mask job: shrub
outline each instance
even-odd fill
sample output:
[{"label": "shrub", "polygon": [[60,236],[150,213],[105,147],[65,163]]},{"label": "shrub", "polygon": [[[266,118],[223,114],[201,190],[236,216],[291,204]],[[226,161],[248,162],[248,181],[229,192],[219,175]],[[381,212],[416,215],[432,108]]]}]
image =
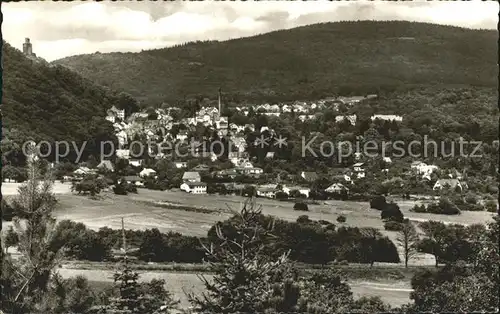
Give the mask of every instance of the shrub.
[{"label": "shrub", "polygon": [[302,224],[306,223],[310,223],[311,221],[307,215],[302,215],[298,217],[296,221],[297,223]]},{"label": "shrub", "polygon": [[346,217],[342,215],[338,216],[336,220],[337,220],[337,222],[341,223],[345,223],[346,221]]},{"label": "shrub", "polygon": [[417,204],[410,210],[413,212],[422,213],[426,213],[427,211],[427,210],[424,204],[419,205]]},{"label": "shrub", "polygon": [[389,205],[388,203],[383,211],[382,209],[381,215],[381,219],[399,222],[403,222],[404,218],[404,216],[400,210],[398,205],[395,203],[389,203]]},{"label": "shrub", "polygon": [[472,193],[468,193],[465,198],[465,202],[469,204],[477,204],[478,200],[477,202],[477,196]]},{"label": "shrub", "polygon": [[322,220],[317,221],[322,225],[329,225],[332,223],[328,222],[330,221]]},{"label": "shrub", "polygon": [[378,209],[379,210],[383,210],[386,206],[387,205],[386,198],[382,195],[377,195],[370,200],[370,208]]},{"label": "shrub", "polygon": [[298,202],[300,203],[295,203],[294,208],[294,210],[301,211],[309,211],[307,204],[306,204],[302,202]]},{"label": "shrub", "polygon": [[460,212],[459,208],[448,199],[446,198],[441,198],[437,204],[436,203],[430,204],[427,207],[427,212],[437,214],[453,215],[460,214]]},{"label": "shrub", "polygon": [[480,204],[468,203],[464,203],[466,204],[460,205],[455,204],[458,208],[459,210],[464,211],[482,211],[484,210],[484,206]]},{"label": "shrub", "polygon": [[14,212],[14,210],[6,200],[2,198],[1,203],[1,210],[2,220],[5,221],[11,221],[15,215]]},{"label": "shrub", "polygon": [[113,188],[113,192],[117,195],[126,195],[128,194],[126,185],[123,183],[122,183],[115,185]]},{"label": "shrub", "polygon": [[402,223],[397,222],[393,221],[388,221],[384,223],[384,229],[390,231],[400,231],[404,228],[403,227]]},{"label": "shrub", "polygon": [[485,207],[488,212],[497,212],[497,202],[490,200],[485,203]]},{"label": "shrub", "polygon": [[278,191],[277,193],[276,191],[275,198],[279,200],[283,200],[288,198],[288,194],[284,192],[280,191]]}]

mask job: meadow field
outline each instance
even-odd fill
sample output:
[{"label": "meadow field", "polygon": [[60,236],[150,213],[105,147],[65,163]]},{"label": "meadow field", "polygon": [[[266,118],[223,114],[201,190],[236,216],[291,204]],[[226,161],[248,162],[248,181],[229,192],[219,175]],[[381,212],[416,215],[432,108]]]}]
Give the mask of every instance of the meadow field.
[{"label": "meadow field", "polygon": [[[125,222],[125,228],[141,230],[157,228],[162,232],[172,231],[194,236],[206,236],[208,229],[218,221],[224,220],[232,216],[230,209],[238,211],[245,197],[230,195],[194,195],[179,191],[158,191],[143,189],[139,189],[139,193],[122,196],[107,192],[101,193],[96,199],[71,193],[69,184],[56,182],[53,187],[59,201],[55,214],[57,219],[68,219],[83,223],[92,229],[96,230],[102,227],[121,228],[121,217]],[[322,219],[338,224],[336,220],[339,215],[344,215],[348,220],[342,225],[360,227],[372,227],[378,229],[394,241],[397,233],[390,231],[385,231],[380,216],[380,211],[369,208],[369,202],[334,201],[319,201],[319,205],[309,205],[309,212],[301,212],[292,210],[294,203],[262,198],[258,198],[257,202],[262,208],[263,213],[272,216],[289,221],[294,221],[301,215],[307,215],[314,220]],[[491,220],[493,213],[483,212],[463,212],[459,215],[442,215],[410,212],[410,209],[420,201],[396,201],[407,219],[414,221],[436,220],[448,223],[455,223],[467,225],[477,223],[485,223]],[[433,256],[422,254],[411,260],[409,264],[422,265],[434,265]],[[8,199],[15,194],[19,184],[5,182],[2,186],[2,193]],[[178,209],[181,205],[184,209]]]},{"label": "meadow field", "polygon": [[[410,302],[409,295],[412,290],[410,286],[409,279],[405,280],[391,279],[372,279],[368,280],[360,279],[347,280],[356,299],[361,296],[379,296],[386,302],[394,306],[399,306]],[[180,303],[180,307],[185,309],[190,306],[187,295],[189,293],[200,295],[204,290],[203,284],[197,273],[183,272],[138,271],[140,274],[139,281],[149,281],[153,279],[164,279],[166,283],[166,287]],[[58,269],[60,275],[65,278],[72,277],[79,275],[85,276],[90,282],[101,287],[110,285],[113,281],[113,270],[107,270],[69,269],[65,268]],[[205,273],[204,277],[210,280],[211,275]]]},{"label": "meadow field", "polygon": [[[68,219],[83,223],[90,228],[96,230],[102,227],[121,228],[121,218],[124,218],[126,229],[143,229],[157,228],[162,232],[172,231],[194,236],[206,236],[207,232],[214,223],[224,220],[232,216],[230,209],[238,210],[245,198],[239,196],[193,195],[178,191],[158,191],[139,189],[139,193],[121,196],[108,192],[101,193],[96,199],[71,193],[69,184],[56,183],[53,189],[59,201],[55,214],[57,220]],[[320,201],[318,205],[309,205],[309,212],[300,212],[292,210],[294,203],[258,198],[257,203],[261,205],[264,214],[272,215],[285,220],[294,221],[301,215],[307,215],[314,220],[324,219],[338,225],[336,220],[339,215],[344,215],[348,220],[342,225],[360,227],[373,227],[390,237],[397,245],[395,232],[385,231],[380,216],[380,211],[369,208],[369,202],[331,201]],[[365,295],[372,296],[377,295],[394,307],[409,302],[410,284],[410,276],[403,278],[389,278],[350,278],[349,283],[355,296]],[[199,293],[204,290],[196,272],[142,270],[140,280],[150,280],[154,278],[166,279],[167,288],[181,301],[182,307],[189,306],[185,292]],[[418,213],[409,211],[418,202],[414,201],[397,201],[405,217],[414,221],[437,220],[447,223],[457,223],[462,224],[485,223],[491,220],[493,213],[483,212],[464,212],[460,215],[453,216]],[[64,278],[81,274],[97,284],[110,284],[112,280],[112,270],[108,267],[104,269],[96,269],[81,267],[64,267],[58,270]],[[434,266],[434,258],[427,254],[419,254],[410,261],[409,265],[415,267]],[[7,199],[16,194],[17,184],[8,183],[2,185],[2,193]],[[404,270],[403,264],[391,266]],[[1,222],[4,227],[9,222]],[[382,263],[375,263],[375,268],[380,265]]]}]

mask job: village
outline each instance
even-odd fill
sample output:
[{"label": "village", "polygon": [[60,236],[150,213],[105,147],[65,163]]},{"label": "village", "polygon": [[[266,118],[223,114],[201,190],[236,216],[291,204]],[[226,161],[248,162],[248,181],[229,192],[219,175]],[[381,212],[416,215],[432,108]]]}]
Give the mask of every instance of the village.
[{"label": "village", "polygon": [[[126,117],[124,109],[110,108],[105,119],[112,123],[118,140],[116,151],[116,160],[125,160],[130,169],[121,180],[140,188],[149,188],[148,182],[159,180],[158,161],[167,162],[177,176],[177,181],[163,174],[161,179],[170,181],[169,188],[179,189],[191,194],[205,194],[209,193],[249,195],[270,198],[336,198],[347,199],[351,189],[359,190],[369,178],[383,178],[384,182],[401,182],[401,171],[389,171],[393,164],[393,158],[386,156],[379,158],[384,167],[376,173],[372,173],[371,164],[379,162],[377,158],[367,158],[360,152],[355,152],[352,165],[332,169],[327,174],[301,170],[296,173],[266,173],[263,168],[255,164],[255,158],[250,158],[249,145],[264,147],[266,137],[276,136],[276,131],[267,125],[261,125],[257,130],[254,124],[239,124],[229,121],[228,116],[220,116],[223,111],[220,90],[218,100],[218,107],[201,107],[193,116],[175,120],[181,109],[176,107],[135,112]],[[377,94],[364,96],[330,98],[314,102],[295,102],[291,104],[266,104],[232,108],[239,114],[246,116],[251,112],[255,114],[282,118],[294,114],[302,122],[315,119],[317,113],[329,106],[336,110],[341,106],[348,108],[365,100],[376,98]],[[463,178],[463,171],[455,169],[447,169],[443,171],[436,165],[406,158],[396,162],[403,167],[405,179],[412,176],[428,186],[427,193],[436,194],[444,187],[461,192],[467,188],[467,183]],[[71,181],[82,180],[86,175],[95,174],[101,169],[112,173],[116,168],[111,160],[102,160],[92,169],[84,165],[72,172],[65,174],[64,180]],[[403,121],[403,117],[397,115],[378,114],[370,116],[372,121],[399,123]],[[227,139],[227,154],[213,146],[207,147],[206,143],[210,138]],[[356,125],[357,116],[353,114],[335,115],[335,123],[346,123]],[[265,153],[264,163],[274,161],[276,153],[269,148]],[[420,194],[410,188],[401,188],[402,194]],[[248,139],[250,133],[262,135],[250,143]],[[285,141],[279,145],[286,145]],[[179,150],[185,151],[182,155]]]}]

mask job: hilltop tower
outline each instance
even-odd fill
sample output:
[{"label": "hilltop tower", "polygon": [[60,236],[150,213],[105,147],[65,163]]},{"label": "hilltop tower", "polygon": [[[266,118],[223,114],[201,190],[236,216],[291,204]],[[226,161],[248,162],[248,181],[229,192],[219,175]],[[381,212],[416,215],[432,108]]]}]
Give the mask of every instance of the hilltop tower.
[{"label": "hilltop tower", "polygon": [[25,42],[23,44],[23,53],[28,56],[32,56],[33,54],[32,45],[29,38],[25,38]]}]

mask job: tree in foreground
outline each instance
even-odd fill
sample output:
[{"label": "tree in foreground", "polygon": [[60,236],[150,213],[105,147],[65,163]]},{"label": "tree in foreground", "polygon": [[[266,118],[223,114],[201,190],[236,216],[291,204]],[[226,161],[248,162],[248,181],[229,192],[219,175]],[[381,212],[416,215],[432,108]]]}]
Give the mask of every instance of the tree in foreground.
[{"label": "tree in foreground", "polygon": [[409,221],[408,221],[401,224],[401,228],[398,232],[397,241],[399,245],[403,248],[403,251],[405,266],[407,269],[409,260],[416,254],[417,250],[416,246],[419,239],[415,228],[413,224]]},{"label": "tree in foreground", "polygon": [[[2,308],[9,313],[44,313],[43,308],[52,275],[60,257],[59,250],[51,249],[50,244],[53,239],[53,231],[56,223],[52,215],[57,200],[52,193],[52,181],[48,174],[41,180],[40,170],[33,153],[28,156],[28,181],[18,189],[18,194],[12,202],[12,206],[17,216],[13,221],[14,229],[18,238],[18,251],[20,255],[19,259],[14,260],[7,254],[3,255],[2,274]],[[22,222],[19,217],[23,217]]]},{"label": "tree in foreground", "polygon": [[116,291],[115,296],[111,298],[109,305],[95,309],[94,313],[115,314],[166,314],[175,309],[178,302],[174,300],[171,294],[164,288],[165,282],[162,280],[154,280],[145,284],[140,284],[138,281],[140,275],[131,268],[128,261],[126,241],[123,226],[123,219],[122,221],[123,247],[124,255],[123,262],[120,268],[114,273],[114,286]]},{"label": "tree in foreground", "polygon": [[413,291],[409,297],[414,300],[414,304],[406,306],[403,310],[407,312],[452,312],[457,313],[486,312],[498,312],[499,308],[498,300],[499,288],[499,266],[500,262],[498,241],[499,217],[494,217],[495,221],[489,224],[488,229],[482,236],[479,244],[481,249],[478,254],[474,254],[474,259],[468,264],[461,261],[447,264],[444,268],[437,271],[426,271],[416,274],[412,280]]},{"label": "tree in foreground", "polygon": [[211,270],[214,274],[213,280],[209,280],[200,275],[206,290],[200,297],[193,294],[188,295],[193,307],[194,312],[209,313],[262,313],[266,311],[275,312],[296,312],[299,295],[298,287],[294,283],[296,277],[288,261],[288,252],[274,259],[267,254],[262,254],[273,235],[274,220],[266,225],[261,224],[261,208],[256,206],[254,198],[245,201],[240,213],[236,213],[233,225],[233,231],[230,237],[224,233],[220,225],[215,226],[218,239],[216,244],[204,245]]}]

